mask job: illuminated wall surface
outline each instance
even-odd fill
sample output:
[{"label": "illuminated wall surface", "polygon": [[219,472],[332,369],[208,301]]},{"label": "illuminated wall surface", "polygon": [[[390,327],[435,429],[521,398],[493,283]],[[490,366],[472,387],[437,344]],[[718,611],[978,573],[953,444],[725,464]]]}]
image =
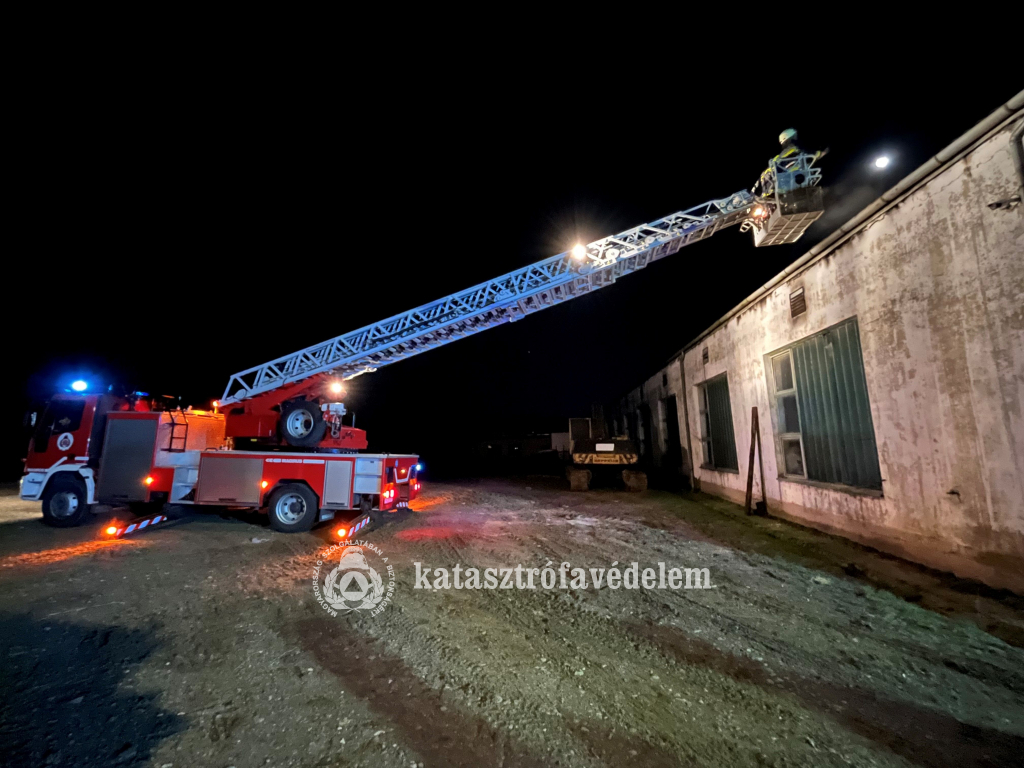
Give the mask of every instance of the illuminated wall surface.
[{"label": "illuminated wall surface", "polygon": [[[677,398],[683,456],[678,470],[706,492],[742,502],[745,494],[753,406],[758,407],[770,512],[939,568],[1024,593],[1024,206],[1021,202],[1024,117],[1020,114],[944,166],[890,208],[866,222],[836,248],[826,251],[691,346],[622,401],[616,420],[635,437],[645,426],[653,465],[662,467],[671,453],[664,422],[666,398]],[[722,402],[729,404],[732,435],[722,425]],[[728,384],[728,398],[714,397],[723,379]],[[735,460],[727,442],[735,440]]]}]

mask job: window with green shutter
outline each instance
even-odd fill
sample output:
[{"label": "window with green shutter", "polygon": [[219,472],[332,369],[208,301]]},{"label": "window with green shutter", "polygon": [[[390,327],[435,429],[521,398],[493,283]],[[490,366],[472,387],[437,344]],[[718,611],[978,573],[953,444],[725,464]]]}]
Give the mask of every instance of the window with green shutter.
[{"label": "window with green shutter", "polygon": [[882,486],[856,318],[851,319],[768,355],[771,393],[775,407],[772,415],[780,475],[877,490],[881,490]]},{"label": "window with green shutter", "polygon": [[732,420],[731,407],[727,377],[723,374],[706,382],[698,387],[701,423],[701,438],[703,450],[703,466],[707,468],[738,470],[737,454]]}]

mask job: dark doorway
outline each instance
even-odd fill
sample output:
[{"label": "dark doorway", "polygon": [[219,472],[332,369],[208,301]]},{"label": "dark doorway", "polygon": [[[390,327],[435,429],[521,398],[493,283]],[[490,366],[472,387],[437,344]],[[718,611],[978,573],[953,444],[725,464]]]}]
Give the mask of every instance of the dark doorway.
[{"label": "dark doorway", "polygon": [[653,430],[650,405],[644,403],[638,408],[639,430],[638,440],[641,457],[641,462],[646,465],[650,466],[653,460]]},{"label": "dark doorway", "polygon": [[665,421],[666,449],[663,461],[663,467],[669,474],[679,474],[683,473],[682,458],[682,449],[679,426],[677,399],[674,395],[663,400],[664,415]]}]

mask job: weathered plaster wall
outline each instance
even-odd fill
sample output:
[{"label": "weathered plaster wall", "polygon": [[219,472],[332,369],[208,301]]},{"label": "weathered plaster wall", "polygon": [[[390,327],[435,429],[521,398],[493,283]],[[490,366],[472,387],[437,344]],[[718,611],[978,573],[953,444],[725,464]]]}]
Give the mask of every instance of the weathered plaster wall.
[{"label": "weathered plaster wall", "polygon": [[[1020,170],[1012,133],[1019,123],[995,134],[838,247],[683,352],[683,368],[692,450],[699,452],[694,473],[703,490],[743,501],[750,439],[751,406],[759,407],[769,508],[774,512],[958,574],[1024,593],[1024,205],[994,209],[989,205],[1022,194]],[[853,316],[858,317],[867,384],[883,482],[881,495],[838,486],[824,486],[779,478],[764,355]],[[724,371],[728,375],[740,474],[715,471],[699,467],[700,431],[697,384]],[[801,285],[805,289],[808,312],[791,320],[788,293]],[[702,365],[702,349],[707,346],[710,362]]]}]

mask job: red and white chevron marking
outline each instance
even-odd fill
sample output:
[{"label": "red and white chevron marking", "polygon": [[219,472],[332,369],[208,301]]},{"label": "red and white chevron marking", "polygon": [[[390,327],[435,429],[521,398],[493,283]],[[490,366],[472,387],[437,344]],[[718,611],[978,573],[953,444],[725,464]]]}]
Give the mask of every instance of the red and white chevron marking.
[{"label": "red and white chevron marking", "polygon": [[168,517],[164,514],[158,514],[138,519],[126,524],[112,525],[106,529],[106,533],[113,538],[120,538],[126,535],[139,532],[145,529],[167,521]]}]

